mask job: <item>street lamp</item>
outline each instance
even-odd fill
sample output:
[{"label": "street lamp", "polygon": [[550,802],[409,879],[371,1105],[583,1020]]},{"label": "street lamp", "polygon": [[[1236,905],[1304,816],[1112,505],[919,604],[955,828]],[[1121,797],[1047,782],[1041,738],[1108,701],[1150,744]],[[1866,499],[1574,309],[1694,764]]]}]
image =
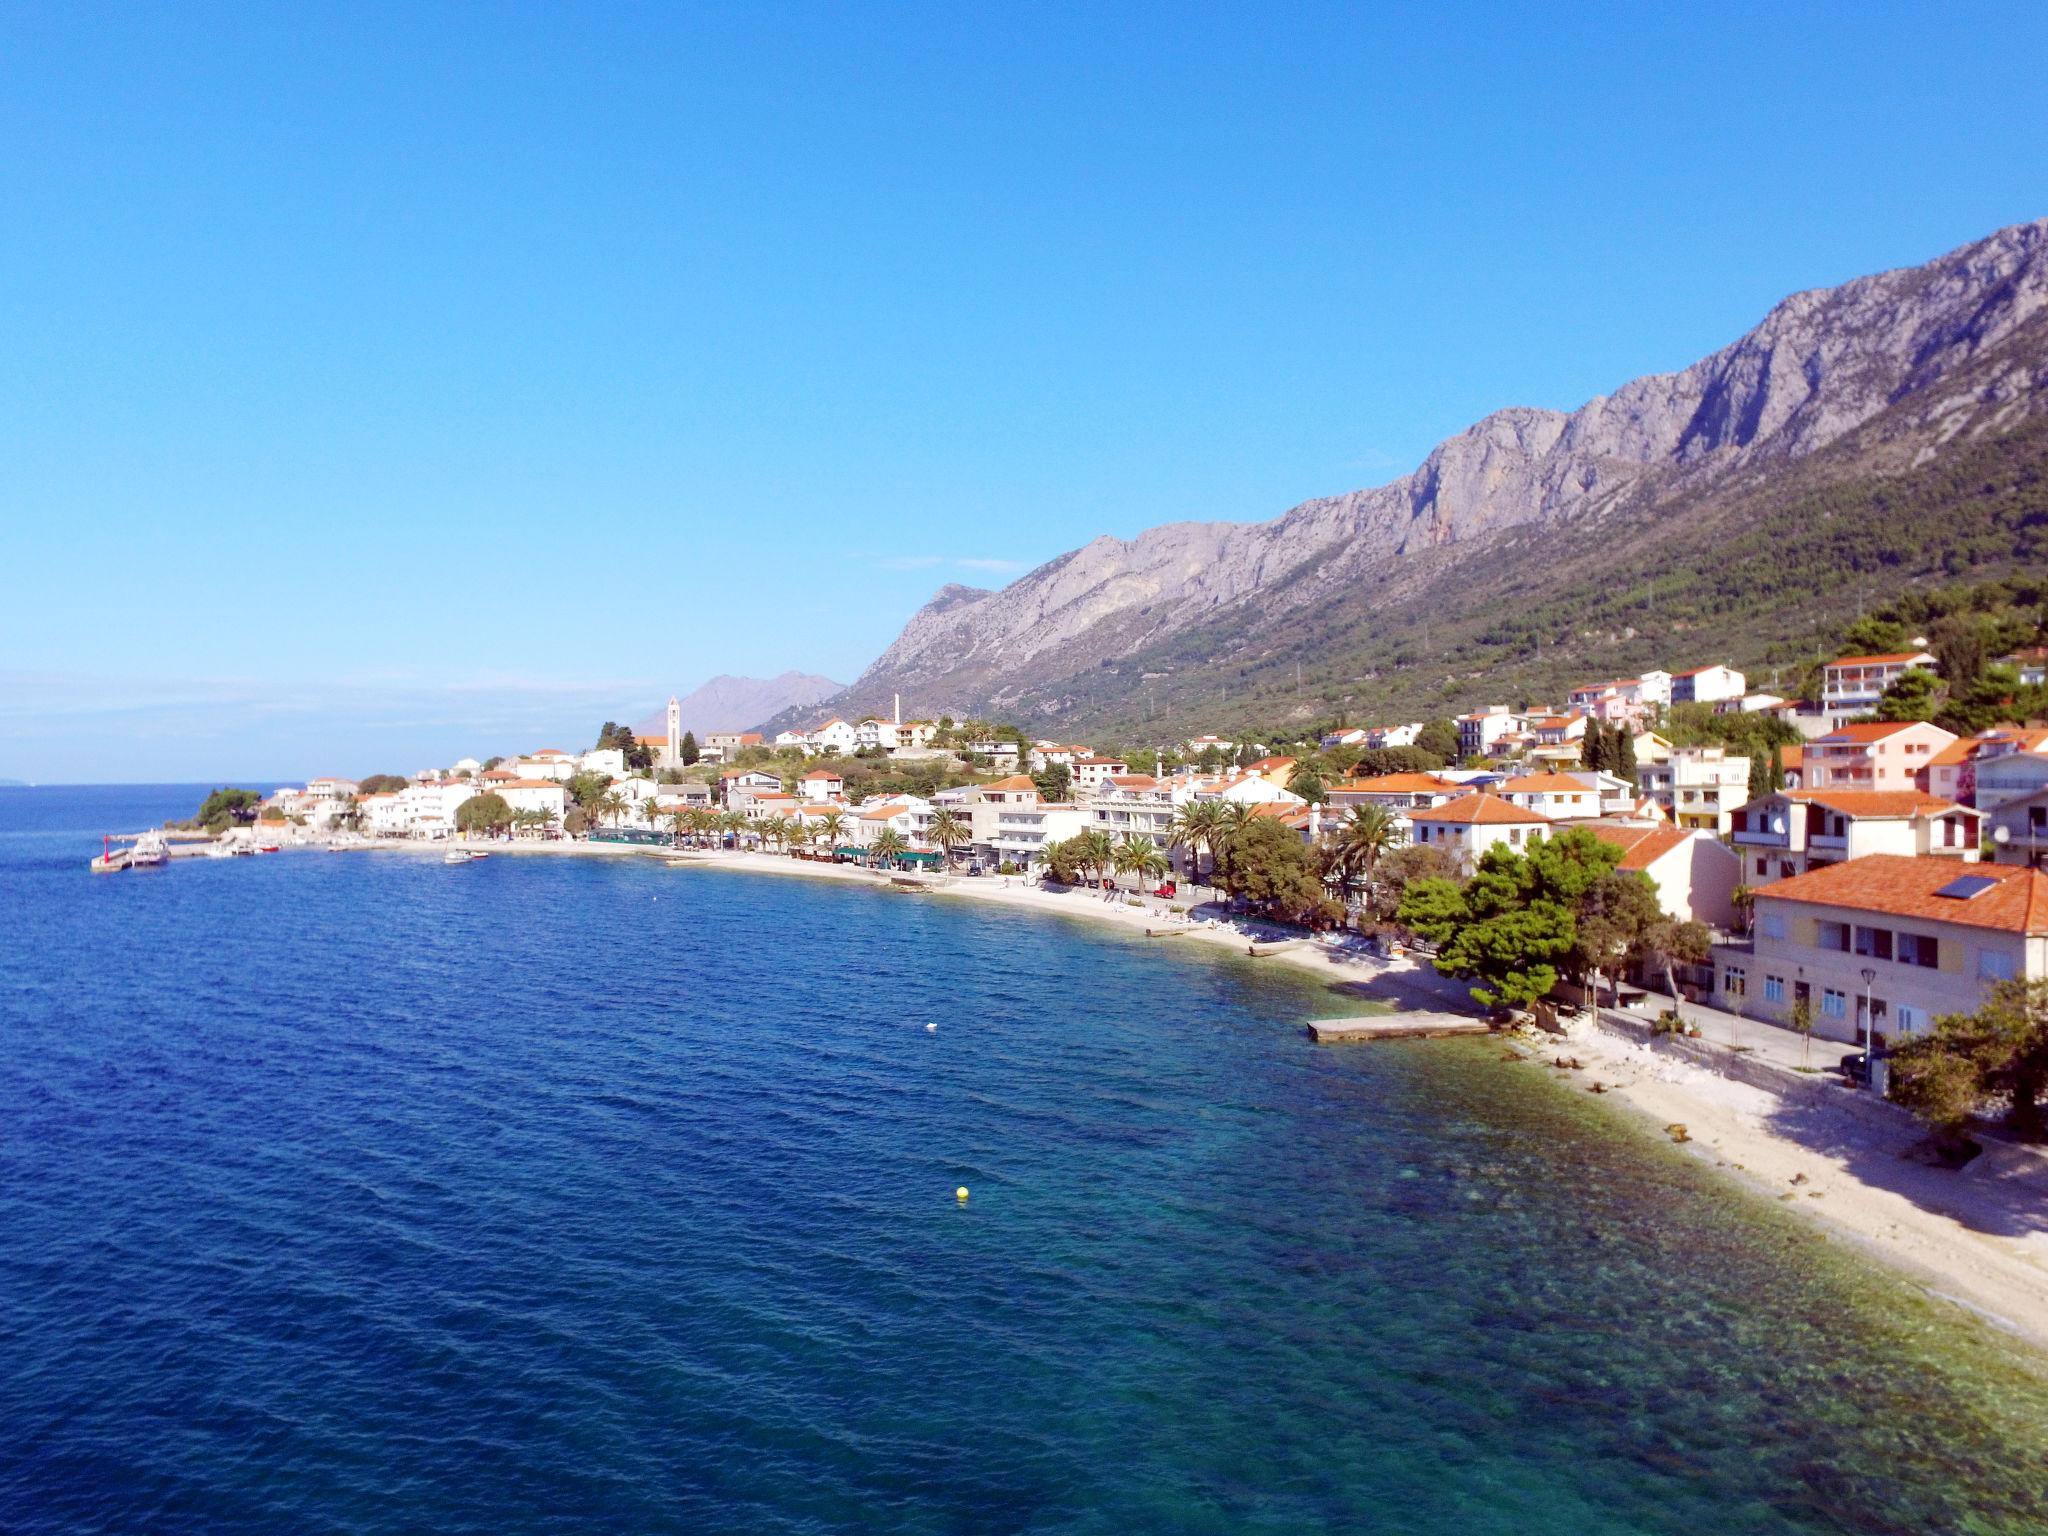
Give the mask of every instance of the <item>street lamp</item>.
[{"label": "street lamp", "polygon": [[1862,1040],[1869,1055],[1875,1055],[1874,1020],[1872,1013],[1871,993],[1876,974],[1874,968],[1866,967],[1859,971],[1865,986],[1864,1008],[1861,1023]]}]

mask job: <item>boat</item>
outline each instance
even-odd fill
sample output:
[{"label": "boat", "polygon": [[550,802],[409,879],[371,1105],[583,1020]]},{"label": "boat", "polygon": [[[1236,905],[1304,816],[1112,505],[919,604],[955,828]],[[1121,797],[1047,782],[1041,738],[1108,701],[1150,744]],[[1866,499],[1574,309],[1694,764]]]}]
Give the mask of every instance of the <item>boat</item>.
[{"label": "boat", "polygon": [[216,840],[208,845],[206,852],[207,857],[217,859],[235,857],[236,849],[232,843],[224,840]]},{"label": "boat", "polygon": [[273,854],[281,851],[281,845],[274,843],[258,845],[256,852],[260,854]]},{"label": "boat", "polygon": [[168,862],[168,850],[164,839],[160,833],[152,830],[144,833],[137,837],[129,855],[129,868],[161,866]]},{"label": "boat", "polygon": [[443,864],[466,864],[470,857],[467,853],[461,850],[449,850],[443,857]]},{"label": "boat", "polygon": [[474,850],[470,850],[467,857],[472,860],[480,860],[489,858],[491,856],[488,851]]}]

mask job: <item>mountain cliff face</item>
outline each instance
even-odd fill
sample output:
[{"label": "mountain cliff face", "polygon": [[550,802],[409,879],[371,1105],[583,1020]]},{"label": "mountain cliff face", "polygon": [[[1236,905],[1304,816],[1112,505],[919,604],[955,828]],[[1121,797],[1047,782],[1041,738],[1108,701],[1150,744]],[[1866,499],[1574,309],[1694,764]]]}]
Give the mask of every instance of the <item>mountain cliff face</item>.
[{"label": "mountain cliff face", "polygon": [[[828,678],[791,671],[769,680],[720,674],[678,700],[682,728],[701,737],[711,731],[751,730],[755,724],[792,707],[805,706],[842,692],[844,686]],[[666,704],[633,727],[638,734],[658,735],[666,731]]]},{"label": "mountain cliff face", "polygon": [[[1846,472],[1900,472],[1925,466],[1957,445],[2016,429],[2042,409],[2048,306],[2048,220],[2009,228],[1932,262],[1786,298],[1743,338],[1682,371],[1639,379],[1568,414],[1524,407],[1501,410],[1439,445],[1411,475],[1377,488],[1304,503],[1271,522],[1165,524],[1126,542],[1103,536],[996,591],[946,587],[832,708],[869,710],[899,691],[920,710],[1132,720],[1146,657],[1184,681],[1206,663],[1175,642],[1201,631],[1242,653],[1283,630],[1341,650],[1344,636],[1302,633],[1299,621],[1372,587],[1455,581],[1461,563],[1519,530],[1604,528],[1623,541],[1664,513],[1759,486],[1832,449]],[[1124,680],[1104,690],[1105,668]]]}]

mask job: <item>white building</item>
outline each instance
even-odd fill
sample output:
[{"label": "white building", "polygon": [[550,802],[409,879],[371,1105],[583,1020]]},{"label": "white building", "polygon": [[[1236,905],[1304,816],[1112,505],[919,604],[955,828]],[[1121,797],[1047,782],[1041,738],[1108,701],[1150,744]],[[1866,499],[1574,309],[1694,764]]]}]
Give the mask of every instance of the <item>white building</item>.
[{"label": "white building", "polygon": [[1697,747],[1672,750],[1666,762],[1638,763],[1638,777],[1644,794],[1656,803],[1678,827],[1726,834],[1730,824],[1730,813],[1748,802],[1749,758],[1730,754],[1722,747]]},{"label": "white building", "polygon": [[799,779],[798,788],[801,798],[807,802],[816,803],[839,800],[843,797],[844,781],[842,775],[820,767],[805,774]]},{"label": "white building", "polygon": [[1823,668],[1823,711],[1838,725],[1850,716],[1871,711],[1888,688],[1907,670],[1914,667],[1936,667],[1936,658],[1924,649],[1905,652],[1841,657]]},{"label": "white building", "polygon": [[616,748],[592,749],[582,754],[576,759],[579,771],[602,774],[612,779],[622,779],[628,774],[623,750]]},{"label": "white building", "polygon": [[1744,674],[1724,665],[1713,664],[1672,675],[1669,681],[1670,703],[1715,703],[1725,700],[1739,699],[1747,690],[1747,680]]}]

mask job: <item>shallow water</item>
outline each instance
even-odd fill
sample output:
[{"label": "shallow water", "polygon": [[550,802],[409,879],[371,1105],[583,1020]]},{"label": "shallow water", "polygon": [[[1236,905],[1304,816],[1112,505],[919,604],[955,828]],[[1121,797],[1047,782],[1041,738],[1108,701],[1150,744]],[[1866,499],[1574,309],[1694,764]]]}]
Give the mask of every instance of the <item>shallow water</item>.
[{"label": "shallow water", "polygon": [[99,831],[189,810],[195,790],[0,791],[0,1531],[1305,1531],[1583,1533],[2048,1531],[2048,1381],[2008,1347],[1614,1115],[1475,1041],[1315,1049],[1299,1021],[1338,1010],[1312,979],[1064,921],[825,883],[608,861],[290,855],[93,878]]}]

